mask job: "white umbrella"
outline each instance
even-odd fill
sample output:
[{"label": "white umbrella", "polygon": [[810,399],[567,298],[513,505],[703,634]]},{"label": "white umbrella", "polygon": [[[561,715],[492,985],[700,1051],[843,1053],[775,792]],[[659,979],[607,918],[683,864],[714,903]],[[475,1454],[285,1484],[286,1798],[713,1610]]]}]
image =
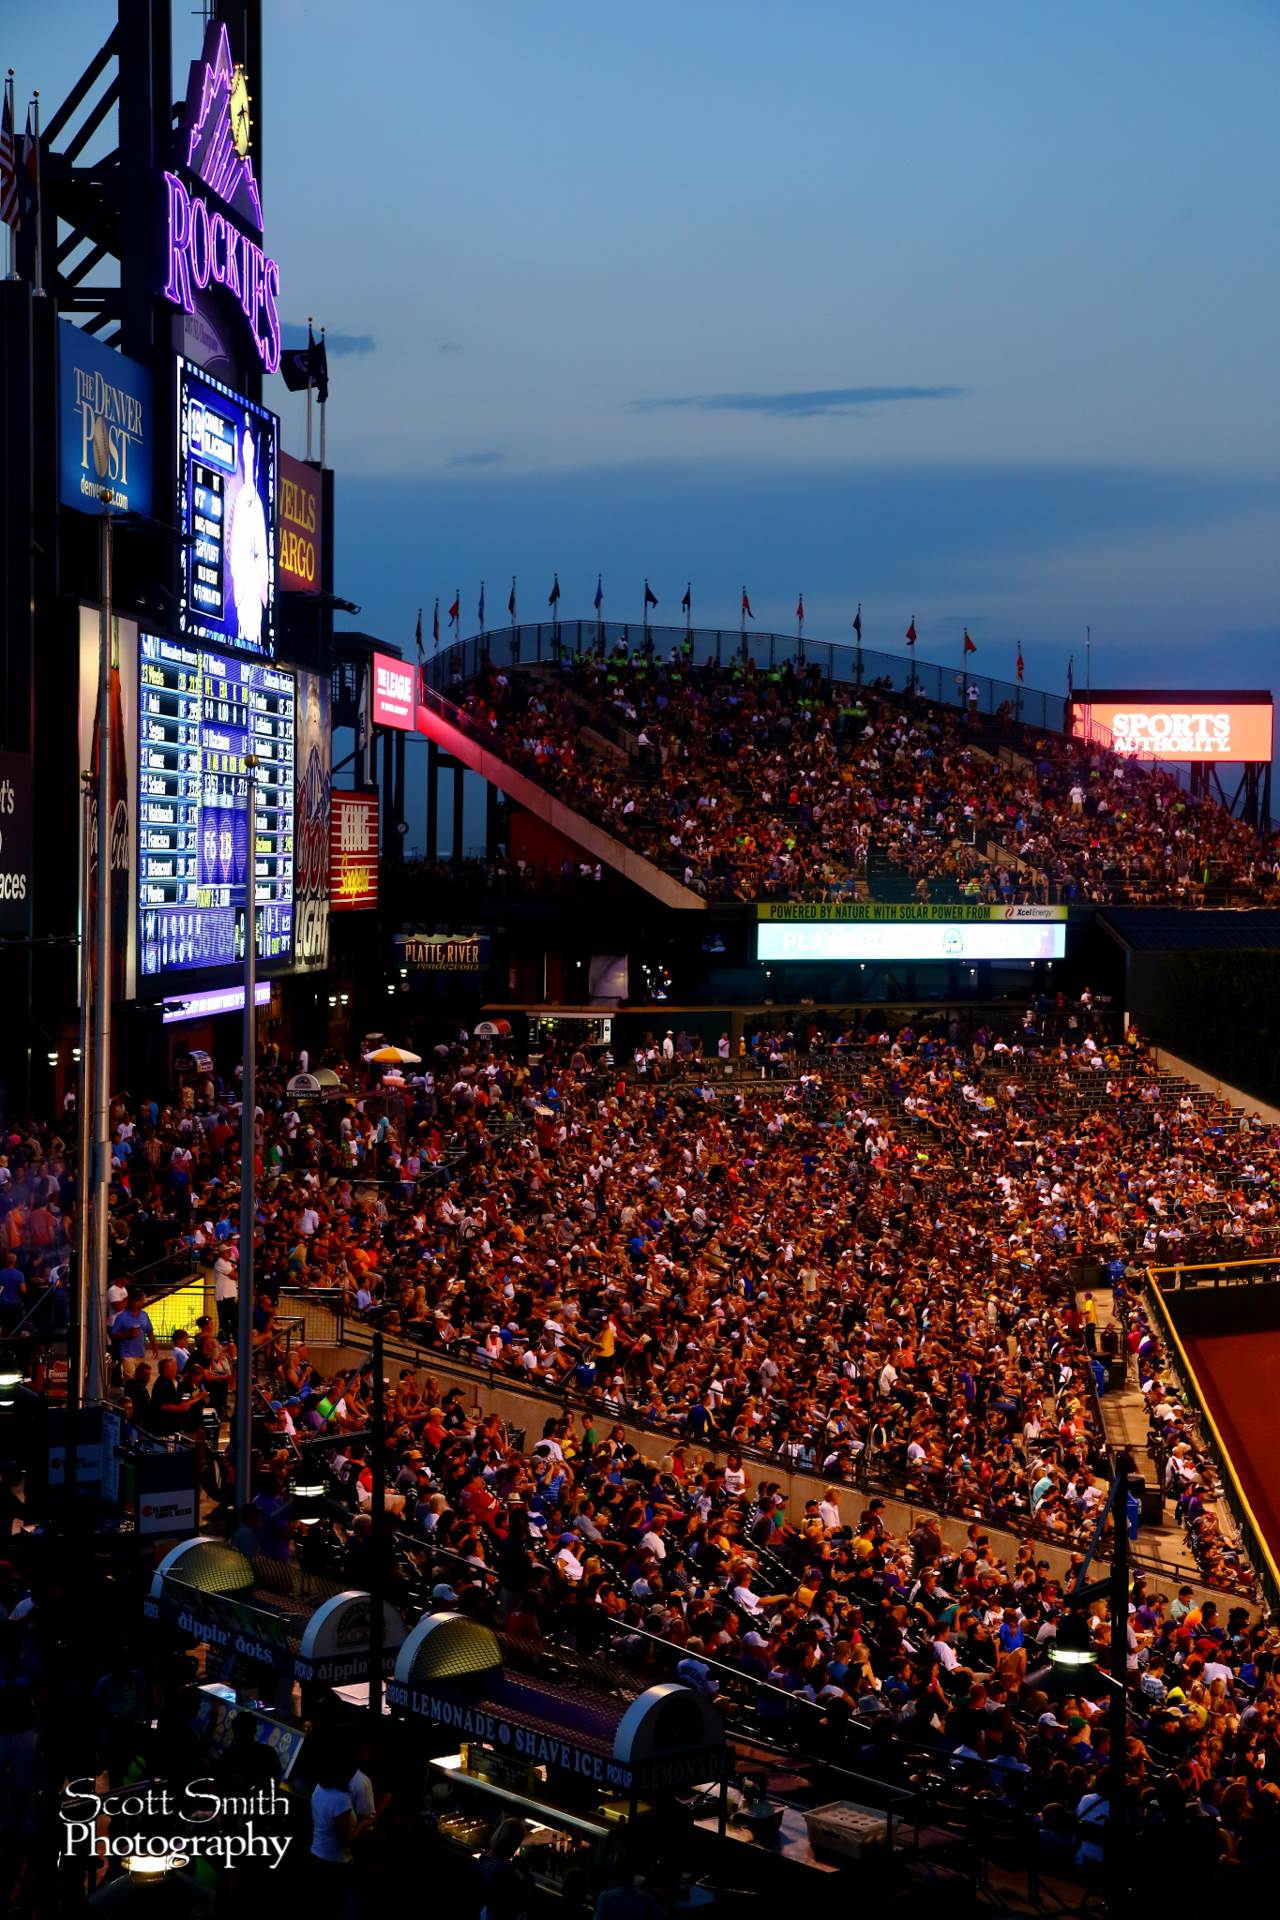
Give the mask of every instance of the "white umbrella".
[{"label": "white umbrella", "polygon": [[411,1051],[387,1044],[366,1057],[370,1063],[382,1065],[421,1065],[421,1056]]}]

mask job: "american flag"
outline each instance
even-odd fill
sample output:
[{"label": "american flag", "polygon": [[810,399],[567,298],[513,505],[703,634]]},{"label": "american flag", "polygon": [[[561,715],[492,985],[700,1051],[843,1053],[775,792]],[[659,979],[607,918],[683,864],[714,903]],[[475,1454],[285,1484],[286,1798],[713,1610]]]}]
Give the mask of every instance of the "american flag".
[{"label": "american flag", "polygon": [[19,199],[12,101],[6,86],[2,117],[0,115],[0,222],[16,230],[19,217]]}]

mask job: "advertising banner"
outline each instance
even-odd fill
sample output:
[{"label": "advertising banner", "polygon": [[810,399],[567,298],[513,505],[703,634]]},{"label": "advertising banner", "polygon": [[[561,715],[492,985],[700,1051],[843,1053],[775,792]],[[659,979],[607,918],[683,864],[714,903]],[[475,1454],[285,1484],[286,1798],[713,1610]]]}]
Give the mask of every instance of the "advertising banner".
[{"label": "advertising banner", "polygon": [[847,902],[758,902],[756,912],[759,922],[902,923],[1050,923],[1068,920],[1067,905],[1012,904],[1008,905]]},{"label": "advertising banner", "polygon": [[113,511],[131,511],[150,516],[153,512],[153,439],[152,384],[149,372],[66,320],[59,321],[59,496],[62,504],[80,511],[101,513],[103,489],[111,490]]},{"label": "advertising banner", "polygon": [[416,723],[416,699],[413,668],[408,664],[391,656],[375,653],[372,658],[372,720],[374,725],[412,732]]},{"label": "advertising banner", "polygon": [[320,475],[311,467],[282,451],[280,457],[279,512],[279,584],[282,590],[304,594],[316,594],[321,590],[322,488]]},{"label": "advertising banner", "polygon": [[331,683],[328,676],[305,671],[298,674],[297,785],[295,819],[295,914],[294,937],[295,968],[300,971],[321,971],[327,968],[329,944],[330,816],[332,739],[331,716]]},{"label": "advertising banner", "polygon": [[[112,878],[110,941],[113,971],[112,996],[115,1001],[133,999],[136,989],[137,865],[135,835],[137,801],[138,727],[138,640],[136,623],[119,619],[115,622],[110,684],[110,770],[111,816],[108,839]],[[79,630],[79,765],[95,774],[89,812],[90,852],[90,900],[80,906],[80,929],[91,928],[97,889],[98,822],[97,818],[99,615],[97,608],[81,606]]]},{"label": "advertising banner", "polygon": [[181,358],[177,360],[177,501],[179,529],[191,542],[183,546],[179,625],[184,636],[229,644],[271,658],[276,650],[278,418]]},{"label": "advertising banner", "polygon": [[32,894],[32,801],[33,761],[29,754],[0,752],[0,934],[25,935],[29,932]]},{"label": "advertising banner", "polygon": [[1177,763],[1269,762],[1273,751],[1273,709],[1269,694],[1104,692],[1077,701],[1072,710],[1072,732],[1078,737],[1096,740],[1118,753]]},{"label": "advertising banner", "polygon": [[433,973],[479,973],[488,967],[490,942],[488,937],[477,934],[457,935],[410,934],[397,936],[396,943],[400,951],[400,963],[409,969]]},{"label": "advertising banner", "polygon": [[376,908],[378,903],[379,824],[379,795],[332,790],[330,796],[330,913]]}]

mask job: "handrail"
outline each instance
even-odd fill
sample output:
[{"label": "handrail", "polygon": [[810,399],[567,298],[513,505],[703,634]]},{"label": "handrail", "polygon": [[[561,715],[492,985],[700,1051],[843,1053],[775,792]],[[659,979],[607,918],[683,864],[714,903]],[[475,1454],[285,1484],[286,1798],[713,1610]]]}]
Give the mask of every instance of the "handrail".
[{"label": "handrail", "polygon": [[1164,1291],[1160,1284],[1161,1276],[1173,1276],[1175,1284],[1169,1291],[1179,1291],[1181,1275],[1192,1273],[1213,1273],[1224,1276],[1239,1269],[1257,1267],[1280,1268],[1280,1256],[1251,1256],[1242,1258],[1193,1263],[1178,1263],[1171,1265],[1149,1266],[1146,1273],[1160,1291]]},{"label": "handrail", "polygon": [[820,641],[791,634],[736,630],[732,628],[643,627],[642,622],[563,618],[484,631],[446,646],[423,662],[421,683],[438,689],[448,685],[455,675],[467,681],[491,661],[504,667],[572,666],[577,656],[602,658],[621,645],[636,659],[647,640],[652,643],[655,665],[665,663],[674,648],[682,650],[685,666],[718,665],[733,670],[750,657],[762,677],[792,667],[800,672],[816,667],[825,679],[861,691],[887,679],[896,693],[915,691],[923,698],[967,711],[970,687],[977,689],[977,712],[991,719],[1007,706],[1015,725],[1066,735],[1067,697],[970,671],[966,666],[949,666],[836,641]]},{"label": "handrail", "polygon": [[[437,1369],[470,1388],[493,1388],[533,1402],[550,1400],[610,1421],[619,1421],[656,1439],[710,1452],[733,1450],[757,1467],[774,1474],[806,1474],[819,1481],[825,1477],[816,1456],[810,1465],[711,1433],[699,1441],[675,1426],[664,1427],[640,1419],[633,1408],[573,1391],[564,1384],[570,1377],[534,1384],[514,1373],[421,1344],[403,1332],[386,1336],[384,1351],[387,1362],[412,1360],[415,1368]],[[1036,1540],[1065,1553],[1071,1551],[1075,1543],[1049,1531],[1032,1517],[979,1513],[939,1501],[928,1488],[878,1463],[874,1474],[861,1455],[856,1479],[832,1474],[831,1479],[851,1492],[888,1496],[911,1508],[967,1523],[975,1520],[1008,1533],[1012,1538]],[[348,1320],[338,1300],[316,1290],[297,1297],[326,1307],[333,1316],[334,1344],[364,1351],[372,1346],[372,1330],[365,1322]],[[1145,1549],[1130,1554],[1136,1569],[1186,1578],[1192,1571]],[[1216,1592],[1238,1594],[1238,1589],[1194,1573],[1199,1585]]]},{"label": "handrail", "polygon": [[1167,1304],[1159,1287],[1151,1284],[1145,1289],[1157,1310],[1167,1335],[1177,1354],[1183,1381],[1210,1436],[1216,1464],[1231,1485],[1237,1519],[1248,1528],[1249,1537],[1246,1543],[1264,1589],[1269,1607],[1273,1614],[1280,1610],[1280,1570],[1237,1475],[1231,1456],[1213,1416],[1197,1375],[1175,1326]]}]

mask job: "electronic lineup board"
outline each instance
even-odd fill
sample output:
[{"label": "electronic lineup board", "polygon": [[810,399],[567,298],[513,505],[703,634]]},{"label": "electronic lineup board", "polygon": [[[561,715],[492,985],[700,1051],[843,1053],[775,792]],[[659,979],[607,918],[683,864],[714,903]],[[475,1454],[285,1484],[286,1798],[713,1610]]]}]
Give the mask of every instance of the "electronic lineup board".
[{"label": "electronic lineup board", "polygon": [[278,418],[180,357],[177,362],[177,520],[184,539],[178,625],[183,636],[239,648],[269,658],[276,652]]},{"label": "electronic lineup board", "polygon": [[[138,972],[147,981],[243,963],[249,859],[255,859],[258,957],[265,965],[290,963],[293,953],[296,713],[295,674],[265,661],[235,657],[218,649],[141,633],[138,645]],[[245,758],[251,751],[257,758],[254,818],[250,822]]]}]

